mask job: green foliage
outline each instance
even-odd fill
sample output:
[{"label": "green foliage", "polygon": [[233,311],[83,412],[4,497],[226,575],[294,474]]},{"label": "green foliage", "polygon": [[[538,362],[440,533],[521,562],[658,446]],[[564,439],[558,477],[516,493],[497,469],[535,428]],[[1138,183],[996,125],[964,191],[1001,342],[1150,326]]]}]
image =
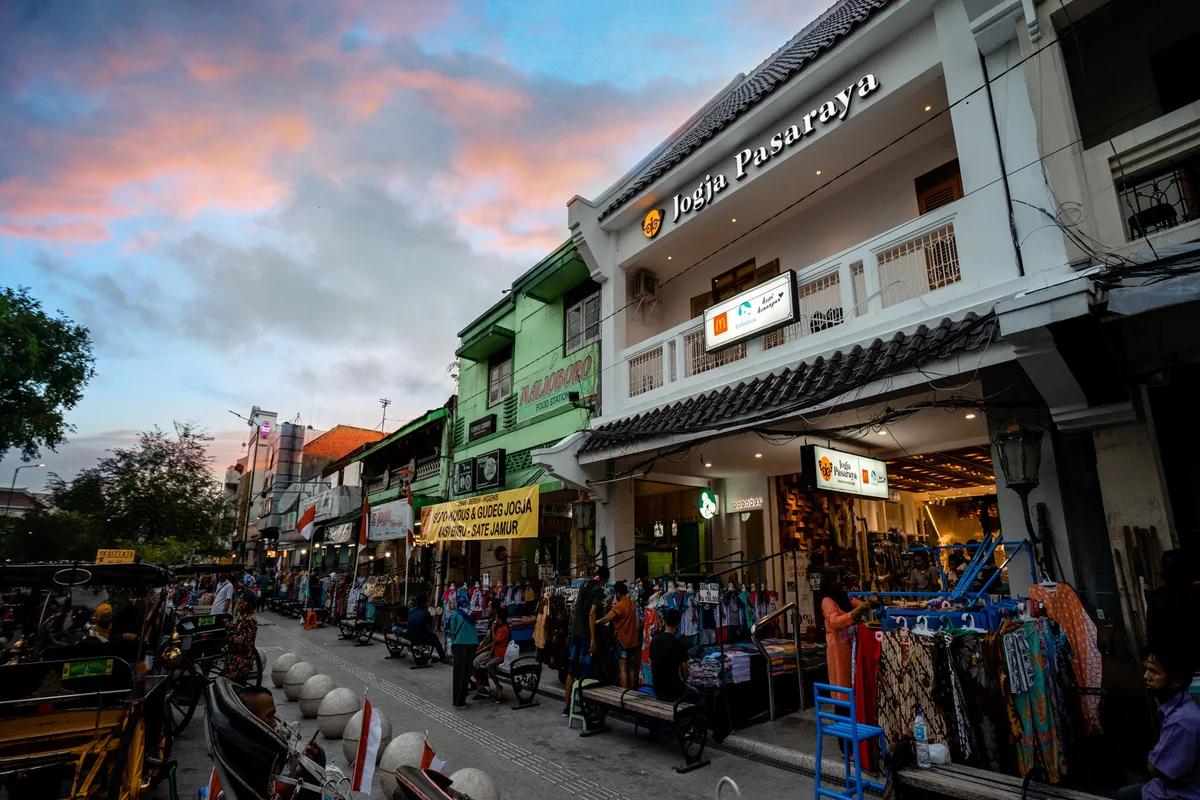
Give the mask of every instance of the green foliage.
[{"label": "green foliage", "polygon": [[11,533],[0,542],[3,557],[16,561],[74,559],[91,560],[100,548],[134,548],[142,560],[168,564],[184,562],[191,554],[226,553],[233,530],[233,517],[227,511],[223,490],[211,473],[213,462],[206,449],[211,438],[188,423],[176,423],[173,436],[157,428],[141,434],[135,447],[114,449],[94,467],[80,471],[70,482],[52,474],[48,482],[52,510],[34,512],[11,527]]},{"label": "green foliage", "polygon": [[65,412],[74,407],[82,397],[82,389],[94,374],[92,346],[88,330],[64,316],[52,317],[43,311],[40,302],[29,295],[25,288],[0,288],[0,459],[9,449],[19,448],[27,461],[36,458],[43,447],[54,450],[72,429],[65,421]]}]

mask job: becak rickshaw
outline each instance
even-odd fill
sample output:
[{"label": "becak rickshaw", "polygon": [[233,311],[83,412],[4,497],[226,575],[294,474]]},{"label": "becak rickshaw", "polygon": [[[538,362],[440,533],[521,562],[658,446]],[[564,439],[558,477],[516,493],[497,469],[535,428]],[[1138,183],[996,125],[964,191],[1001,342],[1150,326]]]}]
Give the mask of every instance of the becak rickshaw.
[{"label": "becak rickshaw", "polygon": [[136,800],[155,782],[168,778],[174,798],[174,763],[170,761],[171,736],[165,721],[167,675],[155,669],[154,659],[162,633],[164,588],[171,584],[169,571],[149,564],[53,564],[0,565],[0,590],[15,592],[9,606],[17,637],[0,668],[0,784],[14,800],[91,799]]}]

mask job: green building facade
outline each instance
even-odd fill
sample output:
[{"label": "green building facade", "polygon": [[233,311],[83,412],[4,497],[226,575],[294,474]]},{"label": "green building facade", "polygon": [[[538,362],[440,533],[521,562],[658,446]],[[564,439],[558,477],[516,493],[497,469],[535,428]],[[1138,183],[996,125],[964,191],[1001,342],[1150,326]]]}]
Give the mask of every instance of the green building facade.
[{"label": "green building facade", "polygon": [[484,493],[539,485],[541,510],[537,538],[450,543],[449,564],[452,579],[469,582],[510,583],[550,575],[549,565],[560,578],[566,578],[588,553],[593,552],[590,508],[577,504],[578,494],[533,465],[531,454],[587,427],[599,401],[600,351],[600,294],[572,243],[568,241],[515,281],[509,293],[460,332],[458,405],[453,426],[453,463],[450,478],[450,497],[456,500]]}]

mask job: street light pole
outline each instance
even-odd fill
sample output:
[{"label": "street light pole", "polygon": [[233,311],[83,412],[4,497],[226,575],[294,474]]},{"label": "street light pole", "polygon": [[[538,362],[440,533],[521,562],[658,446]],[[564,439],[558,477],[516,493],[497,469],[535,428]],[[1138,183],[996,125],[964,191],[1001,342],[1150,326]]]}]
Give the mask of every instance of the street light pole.
[{"label": "street light pole", "polygon": [[47,466],[43,463],[35,465],[26,465],[17,467],[14,471],[13,477],[9,492],[6,498],[5,515],[6,525],[7,527],[11,506],[11,502],[12,496],[15,492],[15,486],[19,471],[23,469],[38,468],[42,468]]}]

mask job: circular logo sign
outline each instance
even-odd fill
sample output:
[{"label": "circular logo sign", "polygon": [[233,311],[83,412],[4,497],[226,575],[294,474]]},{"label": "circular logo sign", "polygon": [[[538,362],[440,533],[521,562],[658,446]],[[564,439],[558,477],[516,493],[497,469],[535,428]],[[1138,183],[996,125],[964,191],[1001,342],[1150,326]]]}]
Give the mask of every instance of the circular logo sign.
[{"label": "circular logo sign", "polygon": [[715,494],[709,489],[703,489],[699,496],[699,513],[705,519],[712,519],[717,513],[717,503]]},{"label": "circular logo sign", "polygon": [[823,480],[827,482],[831,480],[833,472],[832,463],[828,457],[822,457],[818,464],[818,468]]},{"label": "circular logo sign", "polygon": [[664,214],[663,209],[651,209],[645,216],[641,227],[646,238],[654,238],[660,230],[662,225]]}]

